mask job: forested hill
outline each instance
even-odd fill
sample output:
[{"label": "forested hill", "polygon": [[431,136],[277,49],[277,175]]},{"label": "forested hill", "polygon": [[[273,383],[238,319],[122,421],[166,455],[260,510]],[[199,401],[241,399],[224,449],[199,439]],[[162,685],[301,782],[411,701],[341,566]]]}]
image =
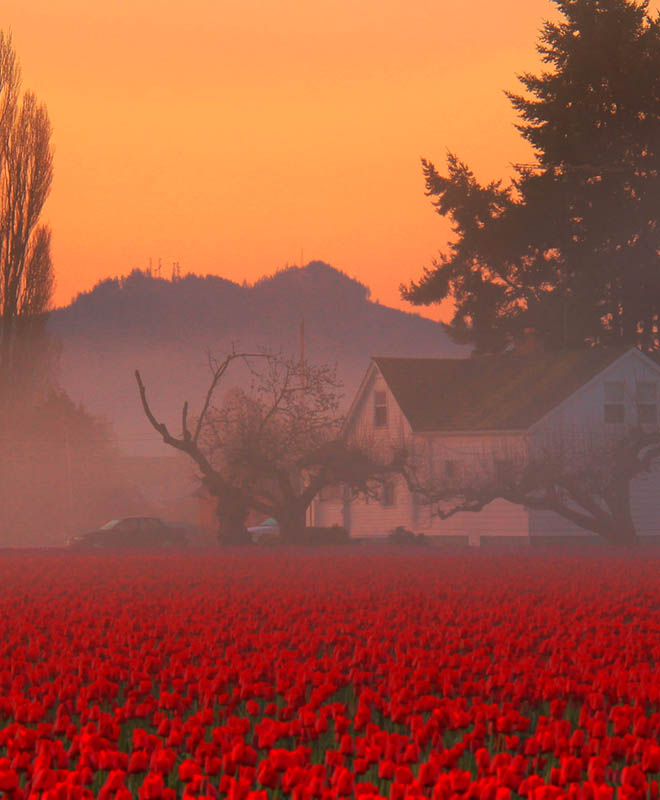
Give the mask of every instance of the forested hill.
[{"label": "forested hill", "polygon": [[[89,410],[112,420],[123,448],[132,452],[144,452],[144,439],[157,439],[142,415],[133,372],[139,367],[156,411],[178,432],[182,401],[188,400],[193,411],[197,408],[208,384],[208,352],[221,356],[234,342],[241,350],[265,347],[298,356],[300,344],[300,321],[304,319],[306,358],[311,361],[336,363],[344,385],[345,403],[349,402],[372,355],[444,357],[467,355],[466,349],[452,344],[439,323],[372,302],[367,287],[323,262],[313,262],[302,268],[287,268],[248,287],[216,276],[190,276],[168,281],[136,270],[127,277],[103,280],[87,293],[81,294],[67,307],[55,310],[48,321],[51,332],[62,342],[60,381],[75,401],[82,401]],[[245,379],[238,370],[226,376],[224,389]]]}]

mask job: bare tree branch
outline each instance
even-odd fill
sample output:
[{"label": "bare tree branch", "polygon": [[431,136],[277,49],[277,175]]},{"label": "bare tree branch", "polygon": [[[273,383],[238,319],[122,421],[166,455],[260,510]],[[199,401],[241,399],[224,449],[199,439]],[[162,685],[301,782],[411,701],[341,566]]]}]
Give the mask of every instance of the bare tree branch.
[{"label": "bare tree branch", "polygon": [[244,360],[250,357],[265,357],[264,354],[244,353],[237,353],[232,344],[232,351],[218,364],[213,364],[209,355],[209,362],[212,369],[213,375],[211,382],[207,391],[202,409],[197,421],[192,441],[197,444],[201,430],[215,390],[232,361],[240,358]]},{"label": "bare tree branch", "polygon": [[459,513],[478,513],[497,498],[532,509],[551,511],[581,528],[597,534],[613,542],[634,543],[637,539],[631,508],[630,483],[637,475],[651,470],[655,459],[660,457],[660,430],[630,429],[620,440],[604,439],[599,443],[592,442],[578,450],[564,447],[559,439],[555,453],[543,448],[535,457],[528,453],[520,463],[511,465],[506,477],[497,478],[492,470],[481,476],[474,471],[457,484],[444,484],[427,475],[420,460],[410,459],[403,470],[409,489],[421,496],[433,515],[445,520]]},{"label": "bare tree branch", "polygon": [[[293,537],[305,526],[305,511],[322,487],[344,483],[363,493],[373,492],[373,487],[401,467],[394,459],[382,458],[355,443],[350,443],[341,438],[343,416],[340,412],[335,371],[327,366],[305,365],[306,381],[296,384],[302,368],[296,361],[264,352],[243,354],[233,348],[221,361],[209,356],[212,376],[192,435],[189,428],[187,401],[182,408],[182,433],[179,438],[171,435],[166,425],[157,420],[149,404],[140,372],[135,372],[143,410],[150,423],[167,444],[191,457],[199,467],[203,484],[218,498],[218,513],[230,514],[232,525],[241,525],[240,514],[254,508],[276,518],[284,534]],[[236,388],[228,393],[221,407],[213,404],[215,392],[231,363],[238,358],[245,360],[256,381],[250,393]],[[266,367],[259,372],[248,362],[255,357],[266,359]]]},{"label": "bare tree branch", "polygon": [[11,397],[22,403],[18,389],[29,390],[33,388],[27,381],[38,381],[38,361],[21,340],[30,339],[42,323],[50,306],[54,283],[50,229],[38,223],[51,186],[53,174],[53,156],[51,144],[51,127],[47,111],[31,92],[25,92],[21,98],[21,72],[10,35],[0,32],[0,398],[6,412]]},{"label": "bare tree branch", "polygon": [[186,400],[183,405],[182,412],[182,435],[185,441],[190,441],[191,437],[187,425],[188,406],[188,402]]}]

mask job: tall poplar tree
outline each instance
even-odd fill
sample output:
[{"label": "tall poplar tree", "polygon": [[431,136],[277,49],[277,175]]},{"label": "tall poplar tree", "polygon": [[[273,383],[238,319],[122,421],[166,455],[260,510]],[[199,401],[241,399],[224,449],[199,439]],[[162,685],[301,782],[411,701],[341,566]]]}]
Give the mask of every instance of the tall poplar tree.
[{"label": "tall poplar tree", "polygon": [[447,328],[456,341],[474,343],[476,352],[499,352],[526,328],[534,328],[552,349],[593,344],[631,344],[650,351],[659,347],[660,287],[660,15],[651,16],[647,3],[630,0],[552,0],[562,14],[561,22],[544,22],[537,47],[546,68],[538,74],[519,74],[524,93],[506,93],[519,116],[518,130],[534,149],[530,164],[516,165],[513,180],[483,185],[456,155],[449,154],[444,175],[430,161],[422,160],[427,192],[440,215],[450,220],[455,237],[419,281],[401,286],[402,297],[418,305],[453,299],[456,311]]},{"label": "tall poplar tree", "polygon": [[45,345],[44,322],[51,300],[54,283],[50,229],[39,222],[42,210],[50,190],[53,172],[52,163],[51,128],[46,107],[38,102],[32,92],[21,93],[21,71],[10,35],[0,32],[0,408],[4,411],[23,404],[43,373],[44,365],[41,361]]}]

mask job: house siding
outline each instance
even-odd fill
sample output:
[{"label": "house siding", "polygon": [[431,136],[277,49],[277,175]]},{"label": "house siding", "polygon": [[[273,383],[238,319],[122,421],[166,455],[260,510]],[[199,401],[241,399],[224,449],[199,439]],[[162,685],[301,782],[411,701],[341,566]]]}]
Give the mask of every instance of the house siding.
[{"label": "house siding", "polygon": [[[374,368],[366,385],[359,405],[355,408],[352,424],[349,430],[350,434],[381,451],[387,451],[394,447],[400,446],[411,438],[410,426],[379,370]],[[378,499],[361,497],[352,499],[345,498],[342,510],[342,519],[353,538],[374,539],[382,538],[399,525],[410,529],[414,514],[413,499],[401,477],[392,482],[394,494],[394,505],[385,505]],[[383,392],[386,398],[387,414],[387,425],[382,427],[374,427],[375,392]]]},{"label": "house siding", "polygon": [[[660,374],[657,367],[636,351],[630,351],[612,364],[533,426],[530,432],[530,445],[533,451],[541,452],[562,442],[568,447],[598,447],[605,435],[624,435],[626,426],[637,422],[636,385],[637,381],[654,382],[657,386],[657,400],[660,401]],[[631,484],[631,507],[638,535],[644,537],[660,535],[660,464],[656,463],[652,472],[638,476]],[[530,537],[568,536],[593,537],[597,536],[552,512],[535,510],[530,512]],[[623,382],[624,423],[620,425],[604,423],[605,382]]]},{"label": "house siding", "polygon": [[328,527],[335,525],[344,525],[343,504],[341,501],[333,501],[317,498],[313,501],[312,508],[311,524],[315,526]]},{"label": "house siding", "polygon": [[[660,470],[656,464],[652,473],[638,477],[631,484],[631,509],[638,536],[645,537],[660,536]],[[593,538],[600,538],[598,535],[582,528],[551,511],[530,510],[529,515],[530,538],[573,536]]]},{"label": "house siding", "polygon": [[[397,479],[395,487],[395,506],[385,506],[377,499],[356,498],[351,501],[349,509],[323,501],[319,503],[316,519],[323,520],[322,524],[345,524],[353,538],[374,539],[383,538],[398,526],[439,539],[443,537],[461,537],[477,545],[483,536],[528,538],[528,516],[524,509],[501,500],[495,501],[480,513],[459,513],[444,521],[431,515],[429,507],[413,496],[402,479]],[[394,446],[409,444],[428,466],[434,476],[442,475],[447,461],[453,461],[457,469],[469,471],[486,459],[516,457],[526,446],[524,437],[521,433],[508,434],[504,433],[473,435],[460,435],[439,433],[425,434],[413,434],[412,430],[380,372],[374,368],[370,378],[363,388],[363,394],[353,411],[353,419],[349,432],[372,441],[377,445]],[[374,428],[374,394],[385,391],[388,411],[388,428]]]},{"label": "house siding", "polygon": [[[525,434],[515,433],[502,433],[473,435],[469,434],[454,435],[435,433],[416,437],[425,450],[428,464],[434,478],[446,476],[447,462],[452,462],[458,481],[473,473],[477,477],[481,469],[492,469],[493,459],[510,460],[522,457],[526,449]],[[482,537],[511,537],[526,539],[529,533],[527,512],[522,507],[497,499],[479,512],[462,512],[443,520],[436,516],[431,516],[428,506],[424,507],[419,519],[413,529],[432,537],[466,537],[473,544],[479,544]]]},{"label": "house siding", "polygon": [[[636,419],[636,381],[655,382],[657,386],[657,400],[660,404],[660,369],[636,351],[628,351],[525,432],[438,432],[414,434],[384,379],[373,362],[352,411],[350,432],[379,447],[410,445],[434,477],[446,476],[447,462],[455,462],[453,469],[465,471],[493,466],[493,459],[510,460],[526,456],[528,451],[539,453],[561,441],[580,447],[602,440],[603,432],[624,434],[625,427],[604,423],[605,382],[622,381],[624,385],[624,419],[628,424]],[[474,545],[485,539],[512,538],[531,542],[549,537],[574,536],[596,536],[552,512],[531,510],[498,499],[478,513],[463,512],[444,520],[430,514],[430,509],[414,498],[400,479],[396,488],[395,506],[384,506],[378,500],[359,498],[351,500],[314,501],[314,518],[319,525],[344,524],[354,538],[382,538],[399,525],[437,539],[462,537]],[[640,537],[660,535],[660,463],[652,473],[640,476],[631,485],[633,515]],[[388,410],[388,426],[381,429],[374,429],[374,391],[385,391]]]},{"label": "house siding", "polygon": [[394,493],[394,505],[386,506],[378,499],[358,497],[350,502],[350,534],[355,538],[365,539],[374,538],[382,538],[399,525],[411,529],[413,516],[412,497],[406,486],[401,480],[393,481]]}]

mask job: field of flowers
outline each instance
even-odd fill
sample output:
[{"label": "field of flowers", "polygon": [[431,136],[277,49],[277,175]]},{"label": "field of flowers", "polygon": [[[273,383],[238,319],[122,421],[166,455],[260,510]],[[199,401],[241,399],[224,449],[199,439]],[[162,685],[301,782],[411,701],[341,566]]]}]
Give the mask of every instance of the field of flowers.
[{"label": "field of flowers", "polygon": [[0,552],[0,790],[3,798],[55,800],[204,797],[234,800],[378,800],[515,800],[518,796],[534,800],[658,800],[660,756],[660,557],[640,556],[406,552],[353,548],[334,552],[271,550],[246,553],[135,555]]}]

